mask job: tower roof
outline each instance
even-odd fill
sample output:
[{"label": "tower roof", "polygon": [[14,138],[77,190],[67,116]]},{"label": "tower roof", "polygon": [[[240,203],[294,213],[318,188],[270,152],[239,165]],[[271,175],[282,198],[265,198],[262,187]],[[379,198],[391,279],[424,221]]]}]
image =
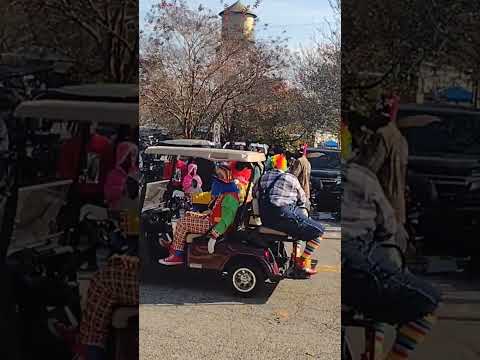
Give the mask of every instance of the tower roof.
[{"label": "tower roof", "polygon": [[238,13],[242,14],[249,15],[255,18],[258,16],[251,11],[250,11],[248,7],[244,5],[241,1],[236,1],[235,3],[226,8],[221,12],[220,11],[219,15],[222,16],[226,13],[230,12],[231,13]]}]

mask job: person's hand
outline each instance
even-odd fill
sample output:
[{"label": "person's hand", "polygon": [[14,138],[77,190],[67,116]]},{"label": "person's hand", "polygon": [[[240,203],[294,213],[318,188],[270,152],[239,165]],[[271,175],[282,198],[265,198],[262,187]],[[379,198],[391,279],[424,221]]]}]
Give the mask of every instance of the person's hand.
[{"label": "person's hand", "polygon": [[211,237],[210,239],[209,237],[208,246],[208,250],[209,254],[213,254],[214,252],[215,245],[217,240],[216,239]]}]

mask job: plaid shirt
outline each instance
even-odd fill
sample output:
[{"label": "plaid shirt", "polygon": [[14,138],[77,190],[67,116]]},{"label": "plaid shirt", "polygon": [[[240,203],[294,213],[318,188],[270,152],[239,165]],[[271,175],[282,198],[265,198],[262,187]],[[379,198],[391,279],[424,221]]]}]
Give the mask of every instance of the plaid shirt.
[{"label": "plaid shirt", "polygon": [[[305,206],[307,203],[307,198],[297,178],[293,174],[282,172],[276,169],[273,169],[268,171],[260,178],[259,185],[262,191],[266,191],[269,186],[279,177],[272,189],[271,189],[269,198],[271,203],[276,206],[281,207],[292,205]],[[257,185],[255,192],[259,190]]]},{"label": "plaid shirt", "polygon": [[375,174],[367,168],[358,164],[350,163],[344,168],[342,210],[342,240],[360,240],[365,242],[378,241],[391,241],[397,231],[397,224],[394,211],[385,195],[381,186]]}]

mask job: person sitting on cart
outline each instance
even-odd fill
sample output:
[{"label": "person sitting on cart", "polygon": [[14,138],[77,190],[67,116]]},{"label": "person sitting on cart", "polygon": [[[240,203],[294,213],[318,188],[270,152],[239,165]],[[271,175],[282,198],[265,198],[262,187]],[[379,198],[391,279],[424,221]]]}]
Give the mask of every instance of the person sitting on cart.
[{"label": "person sitting on cart", "polygon": [[[138,149],[137,145],[129,141],[125,141],[118,144],[116,150],[116,166],[108,175],[105,184],[104,190],[106,203],[110,211],[117,212],[121,210],[126,211],[133,212],[137,210],[138,196],[138,181],[139,169],[136,163],[136,159],[138,159]],[[118,229],[111,234],[113,252],[121,251],[122,248],[128,244],[127,240]]]},{"label": "person sitting on cart", "polygon": [[[252,174],[252,169],[248,167],[248,163],[241,162],[235,161],[231,161],[230,165],[232,170],[232,175],[236,184],[239,189],[239,197],[240,203],[243,203],[247,196],[247,201],[251,201],[251,196],[252,188],[251,186],[249,190],[249,184],[251,180]],[[246,193],[248,189],[248,194]]]},{"label": "person sitting on cart", "polygon": [[395,252],[386,251],[394,245],[399,226],[394,210],[386,196],[376,175],[369,167],[370,159],[367,151],[362,151],[349,161],[345,167],[342,183],[344,187],[342,206],[342,304],[350,307],[375,321],[375,354],[382,357],[384,327],[382,323],[397,325],[397,333],[394,345],[385,359],[390,360],[408,359],[418,344],[422,342],[431,329],[435,321],[435,314],[441,302],[441,293],[428,282],[402,269]]},{"label": "person sitting on cart", "polygon": [[191,233],[196,234],[204,234],[208,232],[209,239],[208,246],[209,253],[213,253],[217,239],[228,231],[234,222],[239,205],[239,200],[238,196],[239,190],[233,179],[231,169],[229,164],[222,163],[216,167],[216,176],[212,187],[213,207],[210,212],[204,213],[187,212],[184,217],[179,220],[175,227],[174,238],[170,250],[170,256],[164,259],[160,259],[159,263],[165,265],[179,265],[184,263],[184,250],[187,234]]},{"label": "person sitting on cart", "polygon": [[128,180],[131,179],[136,182],[139,170],[135,160],[138,158],[138,149],[137,145],[128,141],[118,144],[116,151],[116,167],[110,171],[106,178],[104,187],[105,201],[109,208],[113,210],[117,210],[121,204],[122,199],[128,196],[127,188]]},{"label": "person sitting on cart", "polygon": [[62,338],[73,353],[74,359],[91,360],[102,360],[108,358],[107,347],[114,311],[119,306],[136,307],[139,303],[139,277],[140,261],[137,253],[134,251],[125,255],[116,255],[110,258],[102,269],[96,272],[90,281],[87,292],[85,308],[83,309],[81,321],[78,327],[71,327],[59,320],[54,321],[52,325],[56,333]]},{"label": "person sitting on cart", "polygon": [[189,163],[188,168],[187,175],[183,178],[182,184],[183,190],[185,194],[189,194],[198,193],[202,192],[202,185],[203,183],[201,178],[198,174],[197,172],[198,168],[197,164],[193,163]]},{"label": "person sitting on cart", "polygon": [[297,269],[304,272],[309,275],[313,275],[317,272],[308,266],[313,252],[320,246],[320,239],[324,232],[323,226],[319,223],[309,218],[304,209],[307,203],[307,199],[305,193],[298,180],[293,174],[287,172],[287,161],[285,156],[281,154],[277,154],[272,157],[270,167],[261,178],[255,189],[259,202],[261,221],[264,226],[286,233],[299,239],[307,241],[303,254],[297,258],[296,265]]}]

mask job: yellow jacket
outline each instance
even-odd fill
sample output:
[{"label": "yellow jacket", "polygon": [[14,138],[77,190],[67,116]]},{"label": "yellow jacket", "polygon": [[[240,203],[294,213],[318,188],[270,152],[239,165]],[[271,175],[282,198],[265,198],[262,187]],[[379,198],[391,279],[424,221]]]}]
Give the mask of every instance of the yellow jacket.
[{"label": "yellow jacket", "polygon": [[211,192],[202,192],[198,193],[192,194],[192,203],[195,204],[203,205],[207,205],[212,201],[212,197]]}]

